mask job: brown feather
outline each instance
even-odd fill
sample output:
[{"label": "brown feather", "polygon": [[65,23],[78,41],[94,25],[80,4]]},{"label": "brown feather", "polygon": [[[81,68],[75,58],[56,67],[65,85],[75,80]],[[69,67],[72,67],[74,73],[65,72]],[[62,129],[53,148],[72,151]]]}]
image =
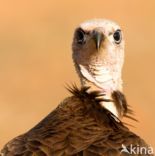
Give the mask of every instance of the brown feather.
[{"label": "brown feather", "polygon": [[72,94],[72,96],[65,99],[59,106],[37,125],[26,133],[14,139],[5,145],[5,146],[2,150],[3,156],[92,156],[101,156],[120,155],[121,145],[123,144],[128,146],[132,143],[134,145],[147,146],[147,144],[139,137],[130,131],[126,126],[110,112],[104,108],[99,104],[100,101],[104,101],[104,99],[98,99],[101,93],[97,92],[87,93],[88,88],[83,88],[79,89],[75,86],[68,89]]}]

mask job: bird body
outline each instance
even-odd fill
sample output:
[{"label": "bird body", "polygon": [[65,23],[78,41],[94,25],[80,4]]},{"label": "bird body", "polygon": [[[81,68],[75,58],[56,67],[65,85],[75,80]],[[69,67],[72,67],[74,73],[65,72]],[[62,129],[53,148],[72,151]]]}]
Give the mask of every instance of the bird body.
[{"label": "bird body", "polygon": [[[127,153],[120,153],[122,149],[122,144],[127,147],[131,144],[134,146],[139,145],[148,148],[147,144],[138,136],[131,132],[129,130],[123,123],[115,118],[111,112],[99,105],[99,102],[107,100],[97,98],[101,95],[97,92],[87,93],[87,88],[83,88],[80,90],[75,87],[72,89],[70,89],[73,95],[65,99],[59,106],[37,125],[29,131],[23,135],[19,136],[12,140],[6,145],[2,151],[2,156],[100,156],[119,155],[123,156]],[[124,96],[123,94],[120,96]]]},{"label": "bird body", "polygon": [[[61,102],[55,110],[54,110],[38,124],[33,128],[24,134],[17,137],[12,140],[5,145],[1,152],[1,156],[118,156],[137,155],[142,156],[153,155],[153,153],[148,145],[137,135],[130,131],[127,127],[121,120],[124,117],[128,117],[132,119],[132,110],[129,109],[125,96],[122,92],[122,83],[121,74],[124,58],[124,42],[122,33],[120,27],[114,22],[107,20],[93,20],[82,23],[75,31],[72,46],[73,54],[73,60],[82,85],[80,89],[74,85],[73,87],[68,87],[68,89],[72,95]],[[145,152],[139,150],[141,147],[146,148]],[[131,148],[138,149],[136,152]]]}]

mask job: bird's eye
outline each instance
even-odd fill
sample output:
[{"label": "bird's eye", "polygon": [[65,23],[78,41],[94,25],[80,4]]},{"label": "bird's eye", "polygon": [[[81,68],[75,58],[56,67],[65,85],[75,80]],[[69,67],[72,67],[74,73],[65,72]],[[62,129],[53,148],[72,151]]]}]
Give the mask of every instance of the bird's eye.
[{"label": "bird's eye", "polygon": [[116,44],[119,44],[120,43],[122,38],[121,34],[121,30],[116,30],[113,35],[113,37],[115,41]]},{"label": "bird's eye", "polygon": [[85,42],[85,32],[80,28],[79,28],[76,33],[76,37],[78,45],[79,44],[84,44]]}]

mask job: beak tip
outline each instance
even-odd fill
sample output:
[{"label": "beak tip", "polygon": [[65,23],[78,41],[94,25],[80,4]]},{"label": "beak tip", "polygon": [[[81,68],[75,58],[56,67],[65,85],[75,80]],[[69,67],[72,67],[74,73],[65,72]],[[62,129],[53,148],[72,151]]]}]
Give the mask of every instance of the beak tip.
[{"label": "beak tip", "polygon": [[99,50],[101,45],[101,42],[99,41],[97,41],[96,45],[96,49]]}]

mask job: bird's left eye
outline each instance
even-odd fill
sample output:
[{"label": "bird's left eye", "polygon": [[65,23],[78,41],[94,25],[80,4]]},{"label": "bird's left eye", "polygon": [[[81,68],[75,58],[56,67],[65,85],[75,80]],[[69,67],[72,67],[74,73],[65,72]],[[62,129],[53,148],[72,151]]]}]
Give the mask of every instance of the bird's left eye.
[{"label": "bird's left eye", "polygon": [[76,37],[78,45],[79,44],[84,44],[85,42],[85,32],[80,28],[79,28],[76,33]]},{"label": "bird's left eye", "polygon": [[115,41],[116,44],[119,44],[120,43],[122,38],[121,34],[121,30],[116,30],[113,35],[113,37]]}]

